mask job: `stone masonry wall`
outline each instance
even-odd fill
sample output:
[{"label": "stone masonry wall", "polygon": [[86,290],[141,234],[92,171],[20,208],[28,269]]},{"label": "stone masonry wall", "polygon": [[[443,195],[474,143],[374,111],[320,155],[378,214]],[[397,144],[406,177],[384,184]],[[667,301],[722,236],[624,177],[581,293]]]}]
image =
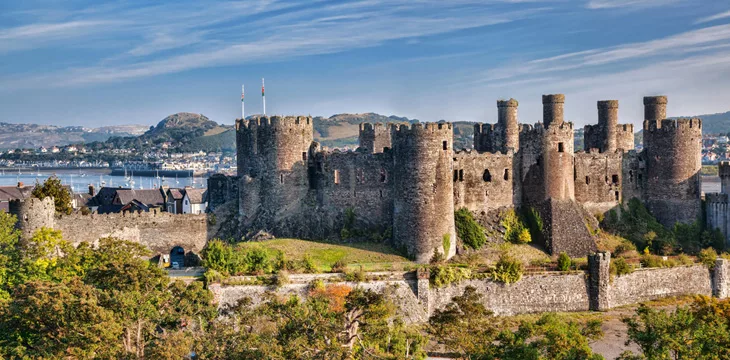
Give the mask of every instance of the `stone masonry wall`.
[{"label": "stone masonry wall", "polygon": [[116,237],[121,239],[139,243],[149,248],[154,254],[168,254],[173,247],[180,246],[184,248],[186,252],[191,251],[198,254],[205,246],[207,239],[207,223],[205,214],[191,214],[179,215],[153,211],[152,212],[109,214],[94,214],[86,215],[76,214],[59,216],[55,218],[55,229],[61,230],[65,238],[76,245],[82,242],[96,243],[102,237]]},{"label": "stone masonry wall", "polygon": [[514,179],[513,157],[511,153],[506,155],[502,154],[482,153],[463,151],[454,154],[454,168],[453,173],[455,209],[466,208],[475,213],[485,212],[489,210],[514,205],[513,193]]},{"label": "stone masonry wall", "polygon": [[602,153],[595,151],[585,152],[579,152],[575,154],[575,167],[574,171],[575,183],[575,195],[576,201],[585,207],[590,213],[603,213],[618,205],[620,202],[622,179],[622,152]]},{"label": "stone masonry wall", "polygon": [[712,296],[712,282],[711,273],[705,265],[694,265],[669,268],[662,268],[640,269],[636,270],[630,274],[615,277],[609,288],[609,304],[611,308],[664,297],[695,294],[708,296]]}]

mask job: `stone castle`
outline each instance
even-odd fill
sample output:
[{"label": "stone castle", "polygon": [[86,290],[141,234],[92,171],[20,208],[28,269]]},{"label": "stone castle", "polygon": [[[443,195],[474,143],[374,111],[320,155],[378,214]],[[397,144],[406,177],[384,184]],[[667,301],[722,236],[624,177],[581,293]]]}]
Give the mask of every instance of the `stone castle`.
[{"label": "stone castle", "polygon": [[497,124],[474,124],[474,150],[453,151],[453,125],[449,123],[428,123],[405,125],[364,123],[360,125],[358,150],[345,152],[323,150],[314,138],[312,117],[254,117],[236,120],[238,178],[215,176],[209,181],[210,207],[237,195],[241,230],[263,229],[277,236],[316,239],[339,238],[342,230],[350,226],[391,238],[394,245],[419,262],[428,262],[436,250],[449,258],[457,252],[454,210],[465,207],[478,217],[507,208],[534,207],[542,217],[545,247],[551,253],[566,252],[572,256],[583,256],[597,249],[587,219],[615,208],[633,198],[640,199],[662,224],[670,226],[677,222],[693,222],[702,215],[700,184],[702,122],[698,119],[666,119],[667,98],[663,96],[644,97],[645,114],[643,124],[644,150],[634,151],[634,125],[618,123],[618,100],[598,101],[598,124],[585,127],[585,150],[574,152],[574,126],[563,117],[565,95],[543,95],[543,122],[532,125],[518,123],[518,104],[517,100],[497,101],[498,119]]}]

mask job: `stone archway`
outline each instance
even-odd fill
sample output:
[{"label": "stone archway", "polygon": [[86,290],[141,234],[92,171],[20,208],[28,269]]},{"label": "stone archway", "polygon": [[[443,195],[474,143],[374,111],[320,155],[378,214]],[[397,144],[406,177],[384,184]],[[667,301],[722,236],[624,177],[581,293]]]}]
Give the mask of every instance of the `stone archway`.
[{"label": "stone archway", "polygon": [[170,254],[170,267],[174,269],[175,268],[181,268],[185,267],[185,249],[180,246],[176,246],[171,249]]}]

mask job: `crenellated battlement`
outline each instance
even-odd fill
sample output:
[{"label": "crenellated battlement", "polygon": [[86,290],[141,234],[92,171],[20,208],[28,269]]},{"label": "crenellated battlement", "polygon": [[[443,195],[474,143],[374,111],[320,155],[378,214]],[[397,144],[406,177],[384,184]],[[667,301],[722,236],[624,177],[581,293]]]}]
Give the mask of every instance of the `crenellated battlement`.
[{"label": "crenellated battlement", "polygon": [[391,131],[389,130],[397,125],[398,124],[390,123],[362,123],[359,125],[359,129],[361,132],[366,131],[373,131],[378,132],[383,131]]},{"label": "crenellated battlement", "polygon": [[568,122],[556,123],[555,122],[550,124],[547,128],[547,133],[553,134],[557,134],[559,133],[564,134],[568,134],[568,133],[572,134],[574,126],[572,122]]},{"label": "crenellated battlement", "polygon": [[512,98],[508,100],[498,100],[497,103],[498,108],[501,107],[518,107],[519,104],[518,101]]},{"label": "crenellated battlement", "polygon": [[666,96],[648,96],[643,98],[643,104],[646,105],[666,105],[668,101]]},{"label": "crenellated battlement", "polygon": [[680,118],[678,119],[666,119],[654,121],[645,121],[644,126],[644,131],[655,132],[660,131],[669,132],[673,132],[677,130],[688,131],[692,131],[701,133],[702,124],[702,120],[698,118]]},{"label": "crenellated battlement", "polygon": [[618,108],[619,102],[618,100],[602,100],[597,102],[597,108],[600,109],[613,109]]},{"label": "crenellated battlement", "polygon": [[416,123],[410,125],[402,124],[398,126],[394,126],[392,132],[396,136],[401,137],[415,135],[422,135],[439,133],[445,135],[451,135],[453,132],[453,125],[450,123]]},{"label": "crenellated battlement", "polygon": [[311,116],[281,116],[276,115],[272,116],[255,116],[245,120],[239,119],[236,122],[236,126],[237,130],[243,129],[266,128],[284,129],[291,128],[305,128],[313,126],[313,121]]},{"label": "crenellated battlement", "polygon": [[616,131],[618,132],[622,132],[631,133],[633,136],[634,130],[634,125],[632,124],[620,124],[616,126]]},{"label": "crenellated battlement", "polygon": [[718,165],[719,172],[719,176],[722,177],[730,177],[730,161],[721,161]]},{"label": "crenellated battlement", "polygon": [[490,152],[481,152],[476,150],[468,149],[460,149],[462,150],[455,151],[453,155],[453,161],[459,161],[463,159],[478,158],[505,158],[503,159],[511,158],[514,156],[512,153]]},{"label": "crenellated battlement", "polygon": [[730,194],[722,193],[706,193],[705,196],[705,201],[708,205],[713,204],[726,204],[730,203]]}]

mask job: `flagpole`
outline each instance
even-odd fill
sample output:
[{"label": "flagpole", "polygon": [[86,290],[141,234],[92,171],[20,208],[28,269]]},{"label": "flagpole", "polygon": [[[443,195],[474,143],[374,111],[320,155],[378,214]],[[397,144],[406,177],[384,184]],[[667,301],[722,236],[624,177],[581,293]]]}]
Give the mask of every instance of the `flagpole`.
[{"label": "flagpole", "polygon": [[244,96],[244,85],[242,85],[241,96],[241,114],[242,114],[241,118],[245,120],[245,113]]},{"label": "flagpole", "polygon": [[262,78],[262,91],[263,109],[263,114],[265,117],[266,113],[266,103],[265,99],[264,82],[264,78]]}]

